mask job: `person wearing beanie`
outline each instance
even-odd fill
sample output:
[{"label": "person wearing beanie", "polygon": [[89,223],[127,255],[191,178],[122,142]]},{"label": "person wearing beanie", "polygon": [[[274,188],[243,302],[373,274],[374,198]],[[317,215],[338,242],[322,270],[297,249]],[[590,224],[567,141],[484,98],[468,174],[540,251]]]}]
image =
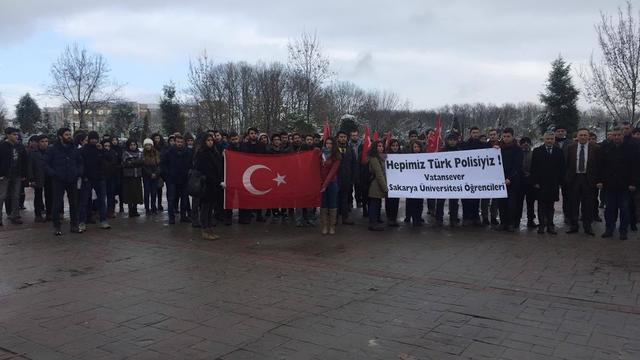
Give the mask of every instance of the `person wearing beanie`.
[{"label": "person wearing beanie", "polygon": [[80,231],[86,231],[86,223],[91,220],[92,204],[92,193],[95,192],[96,196],[96,202],[99,214],[101,230],[111,228],[107,221],[106,184],[104,173],[105,167],[105,161],[104,152],[97,147],[99,140],[98,132],[90,131],[87,135],[87,142],[80,150],[83,163],[82,181],[81,185],[79,201],[79,227]]},{"label": "person wearing beanie", "polygon": [[[25,148],[18,141],[20,131],[16,128],[10,127],[5,128],[5,138],[0,144],[0,207],[6,201],[10,203],[11,207],[8,213],[9,220],[15,224],[22,224],[19,213],[20,209],[19,204],[20,193],[22,186],[22,181],[27,178],[27,154]],[[2,214],[0,208],[0,225],[2,225]]]},{"label": "person wearing beanie", "polygon": [[143,141],[143,151],[142,155],[143,163],[142,170],[145,213],[148,216],[157,214],[157,196],[158,184],[160,177],[160,154],[154,146],[154,141],[148,138]]}]

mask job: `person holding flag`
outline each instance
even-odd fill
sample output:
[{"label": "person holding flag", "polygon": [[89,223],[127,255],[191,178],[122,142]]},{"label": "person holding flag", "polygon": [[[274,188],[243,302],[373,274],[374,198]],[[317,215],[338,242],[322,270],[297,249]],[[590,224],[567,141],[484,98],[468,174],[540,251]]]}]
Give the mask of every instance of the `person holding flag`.
[{"label": "person holding flag", "polygon": [[337,218],[338,198],[338,182],[337,175],[341,160],[341,156],[334,138],[329,137],[324,140],[324,145],[320,153],[321,161],[321,204],[320,213],[321,231],[323,235],[329,234],[334,235]]}]

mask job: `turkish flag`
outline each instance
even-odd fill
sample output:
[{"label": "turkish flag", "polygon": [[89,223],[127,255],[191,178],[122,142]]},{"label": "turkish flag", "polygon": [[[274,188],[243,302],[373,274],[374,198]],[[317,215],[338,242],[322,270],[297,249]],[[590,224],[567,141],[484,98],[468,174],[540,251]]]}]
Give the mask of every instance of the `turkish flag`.
[{"label": "turkish flag", "polygon": [[271,155],[246,153],[224,150],[225,162],[225,192],[224,205],[225,209],[260,209],[283,208],[308,208],[319,207],[321,202],[321,193],[320,158],[318,150],[287,154],[275,154]]},{"label": "turkish flag", "polygon": [[441,145],[441,136],[442,124],[441,117],[439,114],[437,117],[436,126],[433,134],[428,137],[427,142],[426,152],[428,153],[439,152]]}]

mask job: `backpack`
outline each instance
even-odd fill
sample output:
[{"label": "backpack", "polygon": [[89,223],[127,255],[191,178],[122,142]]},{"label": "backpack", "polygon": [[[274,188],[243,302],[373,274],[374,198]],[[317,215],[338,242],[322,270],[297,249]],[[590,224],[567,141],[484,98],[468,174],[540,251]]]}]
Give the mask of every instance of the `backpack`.
[{"label": "backpack", "polygon": [[195,169],[190,169],[188,174],[187,191],[188,195],[199,198],[203,196],[206,192],[206,176],[199,171]]}]

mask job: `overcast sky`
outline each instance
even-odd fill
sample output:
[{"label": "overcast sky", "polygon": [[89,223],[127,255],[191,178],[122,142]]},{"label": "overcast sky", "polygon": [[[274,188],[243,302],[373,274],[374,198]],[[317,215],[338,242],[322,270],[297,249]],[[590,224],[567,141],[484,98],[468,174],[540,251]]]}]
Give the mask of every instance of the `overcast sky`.
[{"label": "overcast sky", "polygon": [[594,27],[601,10],[612,14],[624,2],[615,0],[539,0],[535,2],[504,0],[462,1],[394,0],[335,0],[313,1],[291,0],[231,0],[219,1],[197,0],[0,0],[0,93],[11,112],[21,95],[28,91],[37,98],[41,106],[55,105],[58,101],[41,95],[49,79],[50,66],[67,44],[77,43],[106,57],[112,69],[112,77],[125,85],[124,94],[129,99],[144,102],[158,102],[162,85],[172,79],[181,90],[186,87],[187,62],[205,50],[217,62],[244,60],[250,62],[287,61],[286,43],[304,31],[317,32],[338,79],[351,81],[365,88],[394,90],[414,108],[437,107],[448,103],[487,102],[499,104],[506,102],[537,101],[537,95],[542,89],[552,60],[561,53],[578,70],[597,49]]}]

